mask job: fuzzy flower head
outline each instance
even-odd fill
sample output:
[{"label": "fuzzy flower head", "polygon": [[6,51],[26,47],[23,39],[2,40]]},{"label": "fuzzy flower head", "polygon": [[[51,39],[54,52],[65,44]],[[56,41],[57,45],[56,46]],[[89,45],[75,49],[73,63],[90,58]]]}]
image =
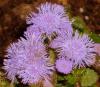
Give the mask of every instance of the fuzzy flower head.
[{"label": "fuzzy flower head", "polygon": [[58,57],[65,57],[67,59],[71,60],[73,62],[73,66],[76,67],[85,67],[85,65],[89,66],[93,64],[95,61],[95,56],[94,51],[95,53],[94,44],[90,38],[89,39],[88,35],[84,34],[85,35],[80,36],[78,32],[76,31],[74,36],[70,37],[59,37],[56,39],[51,43],[51,47],[55,48],[59,48],[61,50],[56,50],[59,52]]},{"label": "fuzzy flower head", "polygon": [[51,33],[55,32],[59,34],[63,34],[62,35],[66,32],[69,31],[67,32],[72,32],[72,28],[71,23],[69,20],[68,16],[66,16],[66,14],[64,10],[64,7],[60,5],[48,3],[44,3],[46,4],[41,4],[40,7],[36,8],[38,9],[38,13],[33,13],[29,15],[31,16],[27,17],[27,20],[26,20],[28,24],[33,24],[33,26],[37,26],[39,29],[38,31],[41,33],[46,33],[48,35],[53,34]]},{"label": "fuzzy flower head", "polygon": [[71,72],[72,71],[72,67],[73,63],[70,61],[65,59],[65,58],[61,58],[57,60],[56,61],[56,67],[57,71],[61,72],[62,73],[67,74]]},{"label": "fuzzy flower head", "polygon": [[6,70],[8,78],[8,79],[13,80],[17,79],[16,78],[16,75],[20,77],[18,78],[22,78],[22,82],[24,83],[28,83],[31,84],[29,83],[38,84],[36,83],[40,82],[46,78],[47,79],[49,79],[49,76],[52,75],[53,66],[49,63],[49,58],[47,57],[47,53],[43,44],[42,44],[40,39],[38,35],[37,37],[37,33],[35,34],[34,32],[33,35],[30,31],[26,31],[28,32],[25,32],[26,39],[22,38],[16,43],[11,44],[8,48],[7,51],[7,55],[5,56],[9,58],[10,59],[5,59],[4,62],[4,67],[2,67]]}]

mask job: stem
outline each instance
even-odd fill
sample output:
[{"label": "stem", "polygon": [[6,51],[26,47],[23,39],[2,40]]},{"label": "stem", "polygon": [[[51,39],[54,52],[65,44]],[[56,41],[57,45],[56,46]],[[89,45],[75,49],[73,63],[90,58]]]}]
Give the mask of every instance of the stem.
[{"label": "stem", "polygon": [[[51,64],[54,64],[56,59],[56,55],[53,49],[49,49],[49,53],[50,59]],[[57,80],[57,76],[55,72],[54,72],[51,78],[53,86],[54,87],[56,86]]]},{"label": "stem", "polygon": [[13,80],[10,84],[10,87],[15,87],[14,84]]},{"label": "stem", "polygon": [[76,82],[75,87],[81,87],[80,83],[78,82]]},{"label": "stem", "polygon": [[39,83],[40,84],[30,84],[30,87],[43,87],[43,85]]}]

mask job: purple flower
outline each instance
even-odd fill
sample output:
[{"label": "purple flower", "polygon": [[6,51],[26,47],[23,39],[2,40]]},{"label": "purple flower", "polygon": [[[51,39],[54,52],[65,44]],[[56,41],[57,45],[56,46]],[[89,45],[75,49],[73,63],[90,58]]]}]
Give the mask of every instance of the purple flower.
[{"label": "purple flower", "polygon": [[47,33],[45,34],[50,35],[54,32],[58,33],[56,34],[60,34],[62,35],[66,33],[67,32],[72,32],[72,28],[71,23],[69,20],[68,16],[66,16],[66,14],[64,10],[64,7],[60,5],[48,3],[44,3],[46,4],[41,4],[41,6],[37,8],[39,12],[38,13],[34,13],[34,12],[29,15],[31,16],[27,17],[27,20],[26,20],[28,24],[34,24],[30,27],[35,26],[39,27],[38,28],[38,29],[35,30],[41,33]]},{"label": "purple flower", "polygon": [[50,70],[53,70],[53,67],[50,66],[45,59],[38,59],[36,60],[32,63],[23,64],[25,65],[23,70],[19,71],[18,74],[21,79],[22,77],[22,82],[25,83],[31,83],[32,85],[32,83],[36,84],[42,81],[42,80],[49,79],[50,79],[49,76],[50,75],[52,75],[52,71]]},{"label": "purple flower", "polygon": [[72,71],[72,67],[73,63],[70,61],[65,59],[65,58],[61,58],[57,60],[56,61],[56,69],[60,72],[66,74],[70,73]]},{"label": "purple flower", "polygon": [[95,61],[95,56],[94,51],[95,53],[94,45],[93,41],[88,37],[89,36],[85,34],[81,35],[78,35],[80,34],[76,31],[74,35],[74,36],[69,37],[69,36],[66,35],[65,37],[61,36],[63,37],[60,36],[53,40],[52,44],[51,42],[51,47],[54,48],[58,48],[57,52],[59,52],[58,57],[60,57],[58,58],[63,57],[72,61],[75,68],[78,67],[85,67],[85,65],[89,66],[92,65]]},{"label": "purple flower", "polygon": [[49,79],[49,76],[52,75],[53,66],[49,63],[49,58],[47,57],[47,53],[45,49],[45,47],[42,43],[40,38],[37,33],[33,33],[29,31],[25,32],[26,39],[22,38],[16,43],[11,44],[8,48],[7,51],[7,55],[5,56],[9,58],[10,59],[5,59],[4,63],[4,67],[2,67],[6,70],[8,78],[8,79],[13,80],[17,79],[16,78],[16,74],[17,75],[20,77],[18,78],[22,78],[22,82],[25,83],[29,83],[29,84],[31,83],[36,84],[41,81],[45,79]]}]

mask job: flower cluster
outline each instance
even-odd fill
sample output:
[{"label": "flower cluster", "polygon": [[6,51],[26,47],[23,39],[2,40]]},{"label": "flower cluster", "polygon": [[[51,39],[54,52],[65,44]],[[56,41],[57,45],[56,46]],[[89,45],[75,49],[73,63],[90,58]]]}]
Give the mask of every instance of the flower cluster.
[{"label": "flower cluster", "polygon": [[[95,61],[95,56],[94,52],[95,52],[94,48],[94,44],[92,40],[86,34],[80,35],[79,34],[77,31],[74,33],[70,22],[69,19],[64,10],[64,7],[60,5],[48,3],[44,3],[46,4],[41,4],[41,6],[36,9],[38,9],[38,13],[31,13],[30,16],[28,16],[26,20],[27,24],[33,24],[28,27],[26,32],[24,33],[25,37],[26,38],[22,38],[16,43],[11,44],[8,48],[6,57],[8,57],[8,59],[5,59],[4,62],[4,67],[3,67],[6,71],[9,79],[14,81],[16,79],[16,75],[17,76],[22,79],[22,82],[26,84],[26,83],[31,84],[36,84],[45,80],[45,82],[48,82],[49,84],[50,76],[52,76],[53,72],[55,69],[60,72],[66,74],[70,73],[74,67],[75,68],[78,67],[78,68],[92,65]],[[55,63],[55,64],[51,64],[50,60],[50,56],[48,55],[48,51],[46,51],[50,48],[56,50],[57,54],[57,59]],[[52,36],[53,33],[55,33],[58,35],[47,45],[50,46],[46,48],[42,36],[44,33],[48,38],[48,36]]]},{"label": "flower cluster", "polygon": [[40,32],[40,34],[43,33],[47,33],[45,34],[50,35],[54,32],[55,32],[60,35],[60,34],[62,35],[66,33],[67,32],[72,32],[72,28],[71,23],[68,18],[68,16],[66,16],[66,14],[64,10],[64,7],[56,4],[51,5],[53,4],[49,3],[45,3],[47,4],[42,4],[41,6],[36,9],[38,9],[38,13],[31,13],[29,17],[28,15],[26,22],[27,21],[28,24],[34,24],[30,27],[35,26],[36,26],[39,28],[34,31]]},{"label": "flower cluster", "polygon": [[16,79],[16,75],[18,75],[20,79],[21,78],[22,78],[22,82],[25,83],[37,83],[41,81],[46,78],[48,79],[51,74],[52,74],[53,68],[52,64],[49,63],[49,58],[47,57],[47,53],[45,49],[45,47],[42,43],[39,37],[35,33],[31,34],[32,33],[28,31],[28,32],[25,33],[26,39],[22,38],[16,43],[11,44],[11,46],[9,47],[7,51],[9,53],[5,56],[9,58],[10,59],[5,59],[4,64],[5,65],[4,68],[7,72],[8,76],[9,79],[14,80]]},{"label": "flower cluster", "polygon": [[50,46],[53,48],[58,49],[56,50],[59,54],[58,55],[59,58],[66,58],[66,59],[71,61],[72,63],[73,61],[73,68],[80,67],[78,68],[83,67],[87,66],[85,65],[89,66],[92,65],[95,61],[95,52],[94,54],[95,50],[94,47],[94,43],[86,34],[80,35],[79,34],[77,31],[74,33],[75,34],[69,37],[67,37],[67,35],[64,37],[58,37],[54,40],[52,42]]},{"label": "flower cluster", "polygon": [[70,73],[72,70],[72,62],[68,60],[65,59],[65,58],[61,58],[57,60],[56,63],[56,67],[59,72],[66,74]]}]

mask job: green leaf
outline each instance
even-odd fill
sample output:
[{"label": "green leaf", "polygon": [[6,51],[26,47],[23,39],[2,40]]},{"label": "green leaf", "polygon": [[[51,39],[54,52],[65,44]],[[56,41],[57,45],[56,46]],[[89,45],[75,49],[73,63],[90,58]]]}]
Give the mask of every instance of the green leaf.
[{"label": "green leaf", "polygon": [[82,77],[81,80],[81,86],[84,87],[90,86],[90,87],[95,84],[98,79],[98,76],[96,72],[95,71],[88,68],[87,70],[86,68],[86,71]]},{"label": "green leaf", "polygon": [[65,80],[64,76],[58,75],[57,78],[58,82],[59,81]]},{"label": "green leaf", "polygon": [[66,83],[68,84],[64,87],[74,87],[74,85]]},{"label": "green leaf", "polygon": [[74,76],[82,76],[84,73],[86,69],[87,68],[83,68],[79,69],[74,69],[72,73]]},{"label": "green leaf", "polygon": [[[85,33],[89,34],[89,35],[93,40],[94,42],[99,43],[100,43],[100,36],[90,31],[89,30],[83,19],[81,17],[77,16],[78,17],[74,17],[72,18],[73,22],[72,25],[74,29],[79,31],[81,33]],[[90,34],[90,32],[91,32],[91,33]]]},{"label": "green leaf", "polygon": [[56,84],[56,87],[62,87],[62,84]]},{"label": "green leaf", "polygon": [[74,85],[75,84],[77,80],[76,79],[73,75],[69,74],[66,78],[66,79],[70,85],[71,84]]},{"label": "green leaf", "polygon": [[90,36],[93,40],[94,42],[99,43],[100,43],[100,36],[94,33],[91,33]]},{"label": "green leaf", "polygon": [[0,72],[0,87],[10,87],[10,83],[5,79],[5,76],[3,72]]},{"label": "green leaf", "polygon": [[72,18],[73,22],[72,24],[75,30],[77,29],[80,33],[88,33],[89,31],[89,30],[83,19],[81,17],[77,16],[77,17]]},{"label": "green leaf", "polygon": [[68,74],[65,79],[69,82],[67,83],[73,84],[73,85],[77,82],[79,82],[81,78],[85,71],[85,68],[80,68],[82,69],[74,69],[71,74]]}]

